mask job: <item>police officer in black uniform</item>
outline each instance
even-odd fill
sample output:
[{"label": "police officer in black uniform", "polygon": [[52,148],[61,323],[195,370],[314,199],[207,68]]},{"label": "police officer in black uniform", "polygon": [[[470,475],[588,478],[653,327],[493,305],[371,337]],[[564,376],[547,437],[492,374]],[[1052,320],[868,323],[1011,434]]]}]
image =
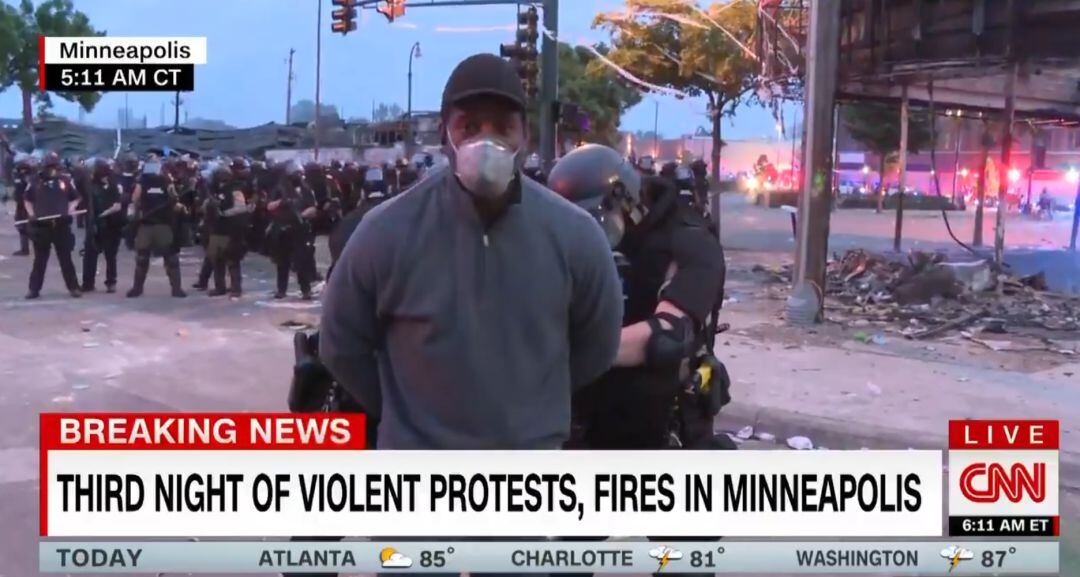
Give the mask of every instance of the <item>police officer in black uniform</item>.
[{"label": "police officer in black uniform", "polygon": [[604,228],[620,263],[625,295],[624,328],[614,368],[574,398],[574,430],[571,447],[601,449],[660,449],[678,446],[698,448],[713,447],[712,421],[729,384],[724,370],[711,354],[716,314],[721,304],[725,273],[724,254],[716,238],[710,234],[702,216],[678,202],[678,191],[670,181],[661,177],[641,177],[615,150],[601,145],[586,145],[567,154],[551,169],[549,187],[592,213]]},{"label": "police officer in black uniform", "polygon": [[29,222],[28,233],[34,248],[34,259],[29,281],[28,299],[38,299],[43,284],[50,251],[55,249],[64,280],[71,296],[77,298],[81,296],[76,272],[71,255],[76,241],[71,229],[72,215],[80,201],[78,194],[71,182],[60,173],[60,158],[51,152],[46,155],[38,180],[28,188],[23,201]]},{"label": "police officer in black uniform", "polygon": [[[32,155],[21,153],[14,157],[13,184],[13,197],[15,204],[15,221],[24,221],[28,219],[28,214],[24,203],[26,195],[32,182],[35,160]],[[14,252],[13,256],[30,256],[30,243],[28,233],[28,227],[25,223],[16,225],[20,243],[19,249]]]},{"label": "police officer in black uniform", "polygon": [[184,210],[169,179],[164,175],[162,164],[158,159],[152,157],[145,162],[132,196],[131,207],[135,217],[136,231],[134,242],[136,253],[136,264],[133,286],[127,293],[128,298],[134,298],[142,295],[152,255],[162,257],[173,297],[182,298],[187,296],[181,286],[181,275],[178,254],[174,246],[174,219]]},{"label": "police officer in black uniform", "polygon": [[[129,209],[132,197],[139,178],[139,160],[133,153],[127,153],[121,157],[119,164],[120,173],[117,176],[117,181],[122,197],[122,212],[126,215],[130,212]],[[136,227],[132,226],[127,226],[124,231],[124,243],[130,250],[134,250],[134,243]]]},{"label": "police officer in black uniform", "polygon": [[542,163],[538,154],[534,153],[526,158],[523,165],[523,173],[530,178],[542,184],[546,185],[547,177],[542,168]]},{"label": "police officer in black uniform", "polygon": [[87,184],[88,192],[87,234],[85,239],[82,269],[82,292],[95,292],[96,275],[99,255],[104,255],[106,266],[105,286],[108,293],[114,293],[117,282],[117,254],[122,241],[123,231],[126,221],[123,209],[120,189],[112,174],[112,169],[108,161],[99,158],[92,167],[91,178]]},{"label": "police officer in black uniform", "polygon": [[309,275],[314,265],[308,261],[314,258],[314,241],[311,231],[311,221],[317,214],[314,193],[304,181],[302,169],[293,163],[286,167],[286,175],[271,194],[268,208],[271,220],[267,241],[271,256],[276,265],[277,281],[274,299],[282,299],[286,297],[290,267],[295,270],[303,300],[311,300],[311,279]]},{"label": "police officer in black uniform", "polygon": [[[214,173],[215,185],[207,201],[206,208],[210,234],[207,246],[207,255],[213,265],[214,290],[207,294],[211,296],[220,296],[228,293],[233,297],[239,298],[242,294],[242,281],[241,262],[246,252],[245,237],[250,225],[250,216],[254,208],[254,204],[249,204],[243,190],[243,182],[237,182],[228,168],[217,168]],[[228,273],[229,287],[226,292],[225,283],[226,272]]]},{"label": "police officer in black uniform", "polygon": [[[210,200],[219,183],[216,175],[215,164],[209,164],[199,173],[196,185],[197,191],[196,210],[197,220],[196,227],[199,244],[203,247],[204,255],[196,281],[192,286],[195,290],[206,291],[213,273],[214,265],[209,253],[209,245],[211,221],[215,219],[217,215]],[[227,174],[227,170],[220,173]]]}]

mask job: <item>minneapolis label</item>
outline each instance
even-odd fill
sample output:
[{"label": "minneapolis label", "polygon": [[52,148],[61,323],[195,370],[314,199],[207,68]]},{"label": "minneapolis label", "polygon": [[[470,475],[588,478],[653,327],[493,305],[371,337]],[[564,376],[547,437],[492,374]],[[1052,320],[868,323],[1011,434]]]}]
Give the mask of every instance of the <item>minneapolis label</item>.
[{"label": "minneapolis label", "polygon": [[45,90],[69,92],[126,91],[155,91],[170,92],[194,90],[194,64],[47,64],[44,71],[45,83]]}]

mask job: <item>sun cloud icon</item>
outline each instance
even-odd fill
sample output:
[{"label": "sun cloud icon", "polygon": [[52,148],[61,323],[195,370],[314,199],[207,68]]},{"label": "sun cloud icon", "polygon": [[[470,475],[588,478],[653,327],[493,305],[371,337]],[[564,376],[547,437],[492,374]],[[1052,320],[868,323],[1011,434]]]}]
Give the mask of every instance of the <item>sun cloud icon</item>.
[{"label": "sun cloud icon", "polygon": [[412,566],[413,560],[390,546],[381,550],[380,555],[381,568],[408,568]]}]

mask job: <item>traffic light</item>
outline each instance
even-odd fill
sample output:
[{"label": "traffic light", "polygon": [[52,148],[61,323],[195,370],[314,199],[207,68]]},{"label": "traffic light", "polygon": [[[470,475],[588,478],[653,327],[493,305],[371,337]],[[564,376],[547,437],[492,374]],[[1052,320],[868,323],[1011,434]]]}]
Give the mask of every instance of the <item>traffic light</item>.
[{"label": "traffic light", "polygon": [[343,35],[356,30],[356,25],[355,20],[357,16],[357,12],[354,6],[355,0],[332,0],[332,4],[341,8],[332,11],[332,22],[331,29],[333,33],[340,33]]},{"label": "traffic light", "polygon": [[405,13],[405,0],[385,0],[385,2],[377,7],[376,11],[386,17],[391,24],[396,18],[402,17]]},{"label": "traffic light", "polygon": [[536,44],[539,37],[538,28],[538,14],[535,7],[529,7],[528,9],[518,14],[518,27],[514,43],[501,44],[500,49],[500,55],[513,61],[529,98],[534,99],[537,95],[539,86],[538,81],[539,68],[537,59],[538,55]]}]

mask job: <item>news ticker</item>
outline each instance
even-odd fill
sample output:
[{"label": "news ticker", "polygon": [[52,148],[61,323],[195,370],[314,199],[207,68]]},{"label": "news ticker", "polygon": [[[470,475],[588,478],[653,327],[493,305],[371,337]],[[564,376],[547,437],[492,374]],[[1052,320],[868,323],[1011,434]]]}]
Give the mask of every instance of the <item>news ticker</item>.
[{"label": "news ticker", "polygon": [[40,36],[39,41],[39,88],[43,91],[81,92],[86,91],[159,91],[170,92],[194,90],[195,64],[206,64],[206,37],[54,37]]},{"label": "news ticker", "polygon": [[808,574],[885,573],[892,575],[992,575],[1059,574],[1059,544],[1055,541],[917,541],[852,542],[726,541],[695,542],[625,541],[423,541],[387,540],[364,542],[207,541],[193,542],[84,542],[44,541],[39,544],[39,570],[44,573],[151,573],[354,572],[365,573],[586,573],[804,573]]},{"label": "news ticker", "polygon": [[1051,537],[1059,535],[1058,428],[1057,421],[958,421],[950,424],[948,484],[941,451],[410,451],[366,450],[362,414],[177,413],[171,414],[41,414],[40,534],[44,537],[83,538],[289,537],[293,535],[379,537],[387,534],[416,539],[589,537],[599,535],[665,535],[673,539],[693,539],[705,535],[775,538],[941,538],[943,509],[948,513],[949,536],[975,538]]}]

